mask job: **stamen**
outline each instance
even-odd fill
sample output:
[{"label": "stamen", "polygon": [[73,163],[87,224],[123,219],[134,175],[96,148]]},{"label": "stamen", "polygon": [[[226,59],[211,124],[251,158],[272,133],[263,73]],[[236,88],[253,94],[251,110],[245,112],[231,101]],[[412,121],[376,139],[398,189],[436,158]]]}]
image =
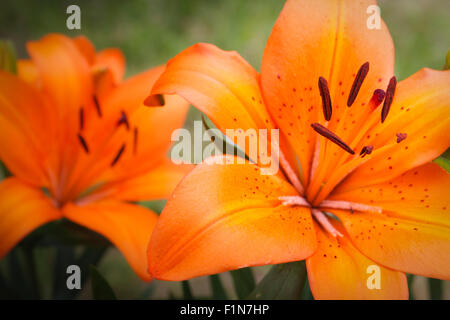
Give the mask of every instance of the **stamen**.
[{"label": "stamen", "polygon": [[397,82],[395,76],[394,76],[390,79],[386,92],[386,94],[381,114],[381,122],[382,124],[385,120],[389,112],[394,96]]},{"label": "stamen", "polygon": [[93,95],[93,99],[94,103],[97,113],[100,118],[102,117],[102,112],[98,99],[96,95]]},{"label": "stamen", "polygon": [[407,133],[396,133],[397,139],[397,143],[399,143],[405,139],[407,138]]},{"label": "stamen", "polygon": [[296,173],[290,165],[286,158],[280,148],[279,151],[279,162],[284,171],[284,172],[287,176],[289,180],[294,187],[300,194],[304,194],[304,189],[302,184],[299,179]]},{"label": "stamen", "polygon": [[83,147],[84,151],[88,154],[89,152],[89,148],[86,141],[81,134],[78,134],[78,138],[82,147]]},{"label": "stamen", "polygon": [[287,206],[297,205],[299,206],[310,207],[310,205],[306,199],[300,196],[281,196],[278,198],[281,202],[282,200],[282,205]]},{"label": "stamen", "polygon": [[330,200],[323,200],[319,205],[320,208],[326,208],[341,209],[355,211],[369,212],[376,213],[382,213],[382,208],[374,206],[371,206],[363,204],[350,202],[346,201]]},{"label": "stamen", "polygon": [[312,214],[316,219],[319,224],[328,232],[334,237],[338,236],[343,237],[343,236],[330,222],[325,214],[321,211],[317,209],[311,209]]},{"label": "stamen", "polygon": [[79,123],[80,131],[82,131],[84,127],[84,109],[82,106],[79,110]]},{"label": "stamen", "polygon": [[381,89],[376,89],[374,92],[369,104],[371,105],[373,110],[374,109],[378,107],[383,101],[385,97],[385,91]]},{"label": "stamen", "polygon": [[319,77],[318,85],[321,97],[322,97],[322,101],[324,117],[327,122],[331,119],[332,112],[332,108],[330,95],[327,82],[323,77]]},{"label": "stamen", "polygon": [[138,135],[138,128],[136,127],[135,126],[133,134],[134,138],[133,143],[133,154],[136,154],[137,152]]},{"label": "stamen", "polygon": [[113,167],[118,161],[121,157],[121,156],[123,153],[125,149],[126,144],[123,144],[119,150],[117,154],[113,160],[111,164],[111,167]]},{"label": "stamen", "polygon": [[331,141],[349,153],[353,155],[355,152],[344,142],[335,134],[325,127],[321,125],[318,123],[314,123],[310,125],[312,126],[312,128],[318,133]]},{"label": "stamen", "polygon": [[361,151],[360,154],[361,157],[364,157],[366,155],[371,154],[372,150],[373,150],[373,146],[371,145],[367,145],[369,146],[364,146]]},{"label": "stamen", "polygon": [[122,109],[121,114],[121,116],[118,121],[117,124],[117,126],[119,126],[123,124],[125,124],[127,130],[131,129],[130,128],[129,124],[128,119],[124,111]]},{"label": "stamen", "polygon": [[365,62],[359,69],[354,81],[348,98],[347,105],[349,107],[353,104],[358,94],[362,84],[369,70],[369,62]]}]

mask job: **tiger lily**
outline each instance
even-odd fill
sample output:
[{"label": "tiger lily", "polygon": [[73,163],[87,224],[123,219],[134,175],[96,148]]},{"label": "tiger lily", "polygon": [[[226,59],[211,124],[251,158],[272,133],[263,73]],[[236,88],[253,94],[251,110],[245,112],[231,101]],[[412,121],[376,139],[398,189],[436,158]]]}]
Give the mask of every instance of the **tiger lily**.
[{"label": "tiger lily", "polygon": [[174,96],[167,98],[167,108],[150,110],[141,106],[149,87],[162,72],[163,66],[151,69],[123,81],[125,62],[122,53],[117,49],[106,49],[98,53],[86,37],[72,39],[58,34],[49,34],[40,40],[26,43],[31,59],[18,60],[18,76],[0,70],[0,159],[13,175],[0,182],[0,259],[32,230],[46,223],[63,217],[97,232],[109,239],[123,254],[133,269],[142,279],[150,280],[147,270],[146,248],[158,215],[150,210],[131,203],[136,201],[166,198],[188,168],[174,165],[165,155],[169,147],[172,130],[182,126],[189,105],[182,98]]},{"label": "tiger lily", "polygon": [[[274,26],[265,48],[260,75],[237,52],[227,52],[209,44],[197,44],[180,53],[167,64],[166,69],[153,87],[147,105],[159,94],[179,94],[203,112],[224,132],[226,128],[276,128],[280,130],[279,159],[282,175],[262,175],[258,159],[246,164],[237,164],[233,155],[224,156],[225,165],[205,161],[188,174],[175,189],[157,223],[149,245],[149,271],[153,277],[164,280],[181,280],[240,268],[305,260],[312,294],[317,299],[405,299],[409,296],[405,273],[450,280],[450,228],[449,203],[450,175],[431,161],[449,148],[450,100],[450,72],[424,69],[397,84],[394,74],[394,47],[389,31],[382,20],[379,29],[368,29],[366,9],[376,1],[346,1],[288,0]],[[378,283],[373,284],[372,270],[377,270]]]}]

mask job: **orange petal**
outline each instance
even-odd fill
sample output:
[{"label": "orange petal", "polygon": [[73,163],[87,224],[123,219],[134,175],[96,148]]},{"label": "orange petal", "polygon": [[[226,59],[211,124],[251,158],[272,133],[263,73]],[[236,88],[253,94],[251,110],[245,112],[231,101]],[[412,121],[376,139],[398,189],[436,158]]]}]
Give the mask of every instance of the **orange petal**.
[{"label": "orange petal", "polygon": [[168,159],[165,159],[165,161],[146,173],[123,181],[113,182],[102,187],[97,193],[106,194],[118,200],[129,201],[138,201],[162,199],[167,199],[173,191],[175,187],[188,172],[194,168],[194,165],[175,164]]},{"label": "orange petal", "polygon": [[[381,20],[380,29],[368,29],[367,24],[369,16],[366,11],[370,5],[377,3],[373,0],[361,1],[343,1],[288,0],[275,25],[266,47],[261,68],[261,82],[262,92],[270,112],[281,129],[288,138],[299,158],[306,180],[310,172],[317,136],[309,125],[314,122],[325,123],[322,108],[322,102],[318,86],[319,77],[324,77],[328,83],[333,109],[332,117],[327,126],[345,141],[347,137],[353,137],[362,124],[352,120],[360,113],[368,113],[367,108],[360,108],[361,104],[369,102],[375,89],[385,87],[393,74],[394,54],[392,39],[385,25]],[[370,63],[370,70],[351,109],[347,107],[347,99],[355,77],[360,67],[367,61]],[[324,174],[333,169],[334,160],[346,153],[338,147],[321,138],[322,146],[328,145],[326,156],[321,157],[331,166],[319,165]],[[316,179],[319,186],[322,179]]]},{"label": "orange petal", "polygon": [[36,67],[32,61],[28,59],[20,59],[18,60],[17,61],[17,73],[19,77],[20,78],[26,82],[37,87],[39,86],[39,75],[38,71]]},{"label": "orange petal", "polygon": [[[0,158],[13,173],[25,181],[38,185],[48,185],[48,180],[45,173],[47,164],[46,157],[53,147],[54,136],[52,137],[54,130],[52,120],[48,106],[43,102],[42,97],[33,87],[17,77],[9,73],[0,71]],[[45,126],[47,130],[42,130]]]},{"label": "orange petal", "polygon": [[63,209],[63,214],[69,219],[101,234],[110,240],[123,254],[134,271],[144,280],[151,280],[147,270],[146,251],[148,242],[157,220],[157,214],[148,209],[135,205],[120,202],[112,200],[104,200],[104,201],[92,203],[87,205],[81,206],[74,204],[67,204]]},{"label": "orange petal", "polygon": [[316,248],[315,234],[309,209],[301,207],[284,207],[277,197],[297,194],[292,186],[277,176],[261,175],[258,166],[250,164],[236,164],[237,158],[230,156],[209,158],[209,160],[223,160],[225,164],[214,164],[202,163],[189,173],[177,187],[161,215],[152,237],[149,247],[149,270],[153,277],[166,280],[179,280],[251,266],[280,263],[304,259],[312,254]]},{"label": "orange petal", "polygon": [[77,161],[78,155],[82,153],[77,135],[79,128],[79,113],[81,107],[91,106],[93,109],[93,92],[92,79],[88,63],[73,41],[68,37],[58,34],[49,34],[37,41],[27,43],[27,48],[32,59],[38,70],[42,85],[42,90],[47,102],[52,108],[52,113],[53,119],[48,118],[47,123],[51,123],[57,126],[58,134],[53,137],[58,143],[53,149],[60,153],[59,168],[61,177],[67,176],[70,169]]},{"label": "orange petal", "polygon": [[[72,175],[69,185],[76,185],[76,191],[72,191],[74,196],[78,195],[81,191],[95,183],[114,180],[114,181],[126,179],[147,173],[164,158],[172,142],[171,135],[175,129],[182,127],[189,105],[185,100],[177,96],[170,96],[166,98],[167,104],[164,108],[149,108],[143,107],[143,102],[148,93],[148,89],[162,72],[162,67],[156,67],[132,77],[120,84],[107,96],[101,101],[103,113],[102,119],[94,115],[86,124],[86,131],[85,138],[90,144],[91,153],[82,161],[78,161]],[[129,128],[124,124],[118,126],[118,121],[122,115],[123,111],[126,115],[129,124]],[[121,155],[120,159],[112,168],[111,164],[123,145],[125,145],[124,151]]]},{"label": "orange petal", "polygon": [[44,194],[42,191],[27,184],[16,178],[7,178],[0,183],[0,259],[31,231],[48,222],[60,218],[61,214]]},{"label": "orange petal", "polygon": [[84,57],[89,64],[91,65],[94,63],[96,54],[95,48],[91,41],[86,37],[84,36],[80,36],[73,38],[73,41],[76,46],[80,52]]},{"label": "orange petal", "polygon": [[[450,84],[450,71],[436,71],[429,69],[424,69],[399,83],[391,109],[385,122],[379,124],[366,134],[361,145],[374,145],[374,151],[385,146],[383,151],[373,156],[369,156],[369,160],[355,170],[342,187],[350,189],[360,186],[369,185],[386,181],[395,177],[413,168],[428,162],[442,154],[450,145],[450,137],[448,130],[450,123],[450,92],[448,88]],[[407,137],[398,144],[396,133],[406,133]]]},{"label": "orange petal", "polygon": [[450,204],[446,190],[450,189],[450,176],[446,171],[434,164],[428,164],[421,167],[414,169],[399,177],[385,183],[334,194],[333,199],[353,201],[383,207],[383,214],[350,213],[342,211],[333,211],[342,221],[356,247],[373,260],[388,267],[405,272],[436,278],[450,279],[450,219],[449,212]]},{"label": "orange petal", "polygon": [[101,51],[96,55],[95,60],[95,68],[105,68],[111,70],[114,76],[115,83],[119,83],[121,82],[125,72],[125,58],[121,50],[114,48],[109,48]]},{"label": "orange petal", "polygon": [[[241,129],[245,131],[249,129],[268,128],[273,127],[262,100],[258,83],[258,74],[242,57],[235,52],[224,51],[210,44],[197,44],[185,50],[169,61],[165,71],[153,87],[151,94],[177,94],[183,97],[208,116],[217,127],[225,133],[225,129]],[[231,137],[244,151],[248,151],[242,142],[240,143]],[[151,98],[147,100],[147,104],[151,102]]]},{"label": "orange petal", "polygon": [[339,216],[342,220],[356,246],[365,254],[374,260],[388,267],[410,273],[445,279],[450,279],[450,271],[448,267],[450,263],[450,217],[449,213],[450,203],[447,192],[450,188],[450,174],[435,164],[427,164],[411,170],[399,177],[384,183],[347,190],[340,189],[336,190],[331,199],[363,203],[378,206],[383,209],[383,215],[355,214],[341,213]]},{"label": "orange petal", "polygon": [[[77,131],[79,122],[78,115],[80,107],[86,104],[88,100],[91,100],[92,88],[91,76],[89,66],[87,62],[72,40],[65,36],[57,34],[50,34],[37,41],[28,43],[27,46],[29,53],[39,72],[42,81],[43,89],[49,96],[54,108],[55,112],[59,112],[65,128]],[[77,140],[74,134],[73,140]]]},{"label": "orange petal", "polygon": [[391,270],[377,264],[366,257],[357,250],[352,244],[345,233],[340,223],[334,221],[333,225],[345,236],[336,238],[316,227],[317,232],[318,246],[317,250],[313,256],[307,259],[307,265],[308,277],[312,293],[315,299],[336,299],[345,300],[349,299],[366,300],[375,300],[408,299],[408,289],[407,280],[405,274],[397,271]]},{"label": "orange petal", "polygon": [[429,163],[414,169],[413,169],[398,177],[389,181],[364,187],[361,187],[346,191],[344,187],[336,189],[329,198],[331,200],[340,200],[370,205],[380,207],[390,216],[398,217],[441,225],[450,228],[450,202],[447,191],[450,189],[450,175],[442,168],[436,164]]}]

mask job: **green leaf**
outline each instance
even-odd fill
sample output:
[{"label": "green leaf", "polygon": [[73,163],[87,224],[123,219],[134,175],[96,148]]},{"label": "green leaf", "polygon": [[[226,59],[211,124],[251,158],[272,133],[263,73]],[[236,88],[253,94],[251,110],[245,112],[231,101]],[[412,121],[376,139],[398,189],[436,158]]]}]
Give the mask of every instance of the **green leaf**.
[{"label": "green leaf", "polygon": [[442,156],[440,157],[439,157],[432,161],[434,162],[443,168],[449,173],[450,173],[450,160],[447,158]]},{"label": "green leaf", "polygon": [[226,300],[228,299],[227,294],[224,288],[219,275],[215,274],[217,275],[213,275],[209,276],[210,283],[212,291],[212,298],[216,300]]},{"label": "green leaf", "polygon": [[9,72],[14,74],[18,73],[17,72],[16,56],[14,48],[11,42],[7,40],[0,40],[0,70],[8,71]]},{"label": "green leaf", "polygon": [[184,300],[193,300],[194,298],[190,285],[188,281],[182,281],[182,285],[183,297]]},{"label": "green leaf", "polygon": [[273,300],[288,300],[301,299],[303,290],[307,278],[305,262],[303,260],[298,262],[294,262],[283,264],[275,265],[261,281],[253,291],[247,298],[250,299]]},{"label": "green leaf", "polygon": [[407,278],[408,287],[409,293],[409,300],[415,300],[412,288],[413,283],[414,279],[414,275],[410,274],[406,274]]},{"label": "green leaf", "polygon": [[[249,158],[242,150],[239,146],[232,142],[232,140],[230,139],[225,135],[221,132],[221,134],[218,138],[216,135],[210,137],[211,140],[223,154],[225,154],[227,150],[233,150],[231,155],[235,155],[247,159],[245,160],[249,160]],[[202,116],[202,122],[205,129],[205,130],[216,129],[210,120],[208,119],[203,115]]]},{"label": "green leaf", "polygon": [[111,287],[107,281],[100,273],[95,266],[91,265],[90,268],[90,273],[92,286],[92,290],[93,298],[96,300],[115,300],[117,299],[114,292]]},{"label": "green leaf", "polygon": [[430,297],[431,300],[442,300],[443,288],[443,281],[438,279],[428,278],[428,282]]},{"label": "green leaf", "polygon": [[243,268],[236,270],[230,271],[236,293],[239,299],[245,299],[253,290],[255,286],[255,282],[251,268]]}]

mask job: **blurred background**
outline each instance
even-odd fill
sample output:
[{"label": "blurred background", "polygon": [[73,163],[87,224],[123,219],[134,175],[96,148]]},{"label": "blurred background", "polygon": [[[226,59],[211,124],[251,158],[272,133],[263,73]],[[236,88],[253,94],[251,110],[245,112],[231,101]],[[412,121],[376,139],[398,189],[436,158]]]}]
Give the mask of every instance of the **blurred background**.
[{"label": "blurred background", "polygon": [[[95,44],[96,48],[117,47],[123,51],[127,60],[127,76],[132,75],[147,68],[164,63],[183,49],[197,42],[210,42],[226,50],[236,50],[258,70],[267,38],[284,2],[280,0],[243,1],[239,0],[159,0],[109,1],[104,0],[88,1],[43,1],[3,0],[0,6],[0,38],[12,40],[19,57],[26,57],[25,41],[37,39],[49,32],[60,32],[70,36],[85,35]],[[0,287],[5,288],[0,293],[0,297],[72,298],[65,293],[65,268],[63,263],[72,257],[82,258],[86,255],[96,262],[100,273],[105,277],[120,299],[181,297],[185,291],[180,283],[154,282],[150,284],[142,283],[134,274],[119,253],[113,248],[104,249],[105,240],[63,222],[63,226],[49,226],[32,234],[15,250],[0,262]],[[380,0],[381,14],[388,26],[394,41],[396,53],[396,74],[399,79],[404,79],[423,67],[442,69],[450,41],[450,0]],[[443,298],[450,299],[450,282],[432,281],[416,276],[412,281],[414,299]],[[81,9],[81,30],[67,30],[66,25],[66,7],[76,3]],[[200,277],[189,282],[196,297],[207,297],[211,291],[209,279]],[[47,237],[41,246],[30,255],[27,249],[27,243],[50,229],[53,237]],[[232,288],[232,281],[229,274],[222,274],[222,279],[229,297],[236,297]],[[84,283],[78,298],[91,298],[90,281]],[[24,261],[31,262],[36,274],[30,274],[23,270]],[[269,267],[253,269],[257,282]],[[142,204],[161,211],[163,202]],[[200,114],[192,109],[187,120],[200,119]],[[85,240],[92,250],[86,253],[80,239]],[[54,273],[63,273],[63,279],[54,279]],[[66,234],[75,235],[75,241]]]}]

